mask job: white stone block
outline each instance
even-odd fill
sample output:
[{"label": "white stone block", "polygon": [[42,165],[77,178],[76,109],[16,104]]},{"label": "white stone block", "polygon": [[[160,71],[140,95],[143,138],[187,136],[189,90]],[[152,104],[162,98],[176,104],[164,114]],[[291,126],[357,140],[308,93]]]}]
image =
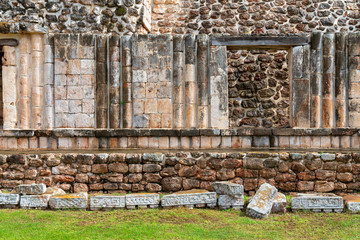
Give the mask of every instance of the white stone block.
[{"label": "white stone block", "polygon": [[49,201],[49,205],[51,209],[86,209],[87,207],[88,194],[83,192],[79,193],[59,196],[55,196],[51,197]]},{"label": "white stone block", "polygon": [[48,203],[51,197],[51,195],[25,195],[20,197],[20,207],[24,209],[45,209],[48,207]]},{"label": "white stone block", "polygon": [[20,199],[20,195],[18,194],[6,194],[2,193],[4,194],[0,194],[0,207],[7,208],[12,208],[16,207],[19,203]]},{"label": "white stone block", "polygon": [[300,210],[311,210],[315,212],[320,212],[322,211],[327,212],[336,211],[334,212],[339,212],[343,211],[344,206],[343,202],[343,198],[334,194],[328,193],[317,193],[315,194],[299,194],[294,198],[292,198],[291,207],[293,211]]},{"label": "white stone block", "polygon": [[125,196],[127,197],[125,198],[126,202],[126,208],[135,208],[136,206],[141,207],[143,207],[150,206],[151,208],[158,207],[160,201],[160,197],[159,194],[130,194]]},{"label": "white stone block", "polygon": [[97,210],[118,209],[125,208],[125,196],[91,196],[90,199],[90,210]]},{"label": "white stone block", "polygon": [[356,195],[350,194],[346,195],[344,195],[343,198],[345,201],[345,202],[347,209],[353,213],[360,213],[360,195],[354,194]]},{"label": "white stone block", "polygon": [[242,197],[244,194],[244,189],[243,185],[233,183],[229,182],[214,182],[213,184],[213,188],[217,194],[222,195],[228,195],[233,197],[236,198]]},{"label": "white stone block", "polygon": [[219,195],[218,200],[218,205],[220,209],[227,209],[232,208],[236,210],[240,210],[243,208],[244,204],[244,200],[243,196],[237,198],[227,195]]},{"label": "white stone block", "polygon": [[42,183],[43,184],[24,184],[20,185],[15,188],[15,192],[22,195],[40,195],[45,193],[46,191],[46,185]]},{"label": "white stone block", "polygon": [[273,205],[273,202],[275,198],[277,193],[277,189],[269,184],[265,183],[260,186],[260,187],[252,199],[248,206],[246,210],[246,215],[253,218],[263,218],[267,217],[270,213]]},{"label": "white stone block", "polygon": [[215,192],[210,192],[204,191],[194,192],[194,190],[189,190],[191,191],[187,191],[179,192],[174,194],[168,195],[163,196],[161,200],[161,206],[164,207],[186,206],[190,206],[205,207],[205,205],[208,205],[208,207],[215,207],[217,202],[217,196]]},{"label": "white stone block", "polygon": [[286,211],[287,204],[286,197],[284,194],[278,192],[274,200],[272,208],[271,213],[285,213]]}]

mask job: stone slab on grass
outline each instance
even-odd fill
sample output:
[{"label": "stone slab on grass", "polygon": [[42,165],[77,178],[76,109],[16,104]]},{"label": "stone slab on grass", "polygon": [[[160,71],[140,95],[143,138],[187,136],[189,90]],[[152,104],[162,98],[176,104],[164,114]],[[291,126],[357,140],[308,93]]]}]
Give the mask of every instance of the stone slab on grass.
[{"label": "stone slab on grass", "polygon": [[20,199],[20,195],[18,194],[9,194],[3,193],[1,194],[0,195],[0,208],[16,208],[18,206]]},{"label": "stone slab on grass", "polygon": [[286,213],[287,202],[286,197],[284,194],[278,192],[273,202],[273,204],[272,208],[271,213]]},{"label": "stone slab on grass", "polygon": [[297,194],[297,196],[293,198],[292,197],[291,205],[292,211],[303,210],[310,210],[316,212],[322,212],[320,211],[329,212],[342,212],[344,208],[343,199],[343,198],[334,194],[328,193],[315,193],[313,194]]},{"label": "stone slab on grass", "polygon": [[27,184],[17,185],[19,186],[15,187],[15,191],[17,194],[26,195],[40,195],[45,193],[46,191],[46,185],[42,183],[40,184]]},{"label": "stone slab on grass", "polygon": [[116,209],[120,209],[125,208],[125,195],[123,196],[107,196],[101,195],[103,196],[91,196],[90,199],[89,203],[90,207],[90,210],[101,210]]},{"label": "stone slab on grass", "polygon": [[52,196],[47,194],[45,195],[25,195],[21,196],[20,201],[20,207],[24,209],[45,209],[48,207],[48,203],[51,197]]},{"label": "stone slab on grass", "polygon": [[183,206],[191,208],[196,207],[204,207],[209,206],[207,207],[213,208],[216,206],[217,200],[217,196],[215,192],[208,192],[205,190],[191,190],[187,191],[183,191],[168,195],[164,195],[161,200],[161,206],[166,208],[173,207],[178,207]]},{"label": "stone slab on grass", "polygon": [[158,207],[160,202],[160,198],[159,194],[150,194],[144,193],[142,194],[132,194],[126,195],[125,200],[126,204],[126,208],[131,209],[135,209],[136,207],[141,208],[145,208],[149,207],[152,208],[156,208]]},{"label": "stone slab on grass", "polygon": [[88,194],[84,192],[80,193],[72,194],[67,195],[53,196],[50,198],[49,203],[50,208],[55,210],[60,209],[86,209],[88,204]]},{"label": "stone slab on grass", "polygon": [[222,195],[228,195],[237,198],[242,197],[244,194],[244,189],[243,185],[233,183],[229,182],[214,182],[213,184],[213,188],[217,194]]},{"label": "stone slab on grass", "polygon": [[353,213],[360,213],[360,195],[354,195],[346,194],[348,195],[344,195],[343,198],[345,202],[347,209]]},{"label": "stone slab on grass", "polygon": [[223,209],[223,210],[227,209],[232,208],[236,210],[240,210],[243,209],[244,204],[244,200],[243,196],[238,198],[235,198],[231,196],[227,195],[219,195],[218,198],[218,203],[219,209]]},{"label": "stone slab on grass", "polygon": [[265,183],[260,186],[260,187],[256,193],[252,198],[246,210],[246,215],[253,218],[263,218],[267,217],[270,213],[273,205],[273,202],[277,194],[277,189],[269,184]]}]

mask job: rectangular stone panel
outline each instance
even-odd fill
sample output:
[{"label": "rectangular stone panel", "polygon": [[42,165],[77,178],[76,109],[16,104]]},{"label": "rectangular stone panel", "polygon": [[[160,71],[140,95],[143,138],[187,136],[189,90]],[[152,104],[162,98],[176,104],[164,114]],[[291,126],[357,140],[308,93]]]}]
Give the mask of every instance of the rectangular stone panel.
[{"label": "rectangular stone panel", "polygon": [[253,218],[263,218],[267,217],[270,213],[273,205],[273,202],[277,194],[277,189],[269,184],[265,183],[260,186],[260,187],[252,199],[248,206],[246,210],[246,215]]},{"label": "rectangular stone panel", "polygon": [[209,207],[215,207],[216,205],[217,200],[216,193],[214,192],[196,192],[189,190],[191,191],[186,191],[168,195],[163,196],[161,200],[161,206],[164,207],[186,206],[194,207],[192,206],[196,205],[203,205],[203,207],[206,203]]},{"label": "rectangular stone panel", "polygon": [[332,211],[339,212],[343,211],[344,206],[343,202],[343,198],[334,194],[297,194],[297,197],[293,198],[292,197],[291,207],[293,211],[300,210],[311,210],[315,212],[321,212],[322,210],[325,212],[330,212]]},{"label": "rectangular stone panel", "polygon": [[15,188],[16,193],[24,195],[40,195],[46,192],[46,185],[42,183],[43,184],[24,184],[20,185]]},{"label": "rectangular stone panel", "polygon": [[228,195],[236,198],[241,197],[244,195],[244,189],[243,185],[233,183],[229,182],[214,182],[213,184],[213,188],[216,192],[217,194],[222,195]]},{"label": "rectangular stone panel", "polygon": [[240,210],[243,208],[244,204],[244,200],[243,196],[241,197],[235,198],[231,196],[227,195],[219,195],[218,200],[218,205],[220,209],[227,209],[232,208],[236,210]]},{"label": "rectangular stone panel", "polygon": [[54,196],[50,198],[49,203],[50,208],[55,210],[60,209],[86,209],[87,207],[88,194],[86,193],[76,193],[78,194],[73,194],[58,196]]},{"label": "rectangular stone panel", "polygon": [[48,203],[51,197],[50,193],[45,195],[34,195],[26,196],[28,195],[21,196],[20,201],[20,207],[24,209],[45,209],[48,207]]},{"label": "rectangular stone panel", "polygon": [[135,208],[136,206],[139,207],[144,207],[151,206],[149,207],[154,208],[158,207],[160,201],[160,197],[159,194],[129,194],[131,195],[126,195],[125,202],[126,200],[126,208]]},{"label": "rectangular stone panel", "polygon": [[101,210],[114,209],[118,209],[125,208],[125,196],[91,196],[90,199],[90,210]]},{"label": "rectangular stone panel", "polygon": [[356,194],[352,195],[348,194],[349,195],[344,195],[343,198],[345,202],[347,209],[353,213],[360,213],[360,195]]},{"label": "rectangular stone panel", "polygon": [[6,194],[2,193],[4,194],[0,194],[0,207],[7,208],[12,208],[16,207],[19,203],[20,199],[20,195],[16,194]]}]

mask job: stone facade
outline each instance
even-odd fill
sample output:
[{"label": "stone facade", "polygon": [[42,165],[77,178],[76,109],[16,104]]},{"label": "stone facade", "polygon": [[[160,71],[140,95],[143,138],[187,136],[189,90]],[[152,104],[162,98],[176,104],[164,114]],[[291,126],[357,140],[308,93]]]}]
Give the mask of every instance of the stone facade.
[{"label": "stone facade", "polygon": [[219,181],[228,181],[239,184],[243,184],[246,193],[254,191],[263,183],[269,183],[283,192],[357,192],[360,188],[359,182],[360,172],[360,158],[358,153],[325,153],[309,152],[299,153],[243,152],[171,152],[164,154],[159,153],[147,154],[128,153],[94,154],[56,154],[0,155],[0,188],[11,190],[20,184],[43,183],[49,186],[57,186],[68,192],[102,192],[106,193],[119,192],[174,192],[182,190],[200,189],[213,190],[212,183]]}]

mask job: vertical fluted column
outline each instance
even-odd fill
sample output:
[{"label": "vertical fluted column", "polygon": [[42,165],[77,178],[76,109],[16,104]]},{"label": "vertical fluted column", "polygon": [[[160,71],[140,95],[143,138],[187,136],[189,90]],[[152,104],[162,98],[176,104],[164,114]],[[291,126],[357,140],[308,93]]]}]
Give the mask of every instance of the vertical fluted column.
[{"label": "vertical fluted column", "polygon": [[342,127],[342,128],[347,126],[347,81],[346,72],[347,74],[346,53],[346,33],[335,33],[335,48],[336,46],[335,55],[335,113],[336,127]]},{"label": "vertical fluted column", "polygon": [[30,35],[25,34],[20,36],[19,57],[19,76],[20,74],[19,83],[19,124],[19,129],[30,129],[31,127],[31,68],[31,44]]},{"label": "vertical fluted column", "polygon": [[54,128],[55,122],[54,96],[54,40],[53,36],[46,35],[46,39],[45,50],[44,77],[45,99],[45,128],[48,129]]},{"label": "vertical fluted column", "polygon": [[197,95],[198,107],[198,128],[209,128],[209,73],[208,69],[209,61],[209,37],[206,35],[198,35],[197,42],[197,81],[198,91]]},{"label": "vertical fluted column", "polygon": [[195,36],[191,35],[187,35],[185,38],[185,128],[196,128],[196,68],[195,64],[196,56],[195,52],[196,50],[196,41]]},{"label": "vertical fluted column", "polygon": [[359,75],[360,69],[360,33],[348,33],[348,54],[349,58],[348,65],[348,70],[349,96],[348,94],[349,100],[349,127],[360,127],[360,108],[359,104],[360,100],[360,93],[359,89],[360,83],[360,79]]},{"label": "vertical fluted column", "polygon": [[108,128],[108,86],[107,69],[107,65],[106,61],[107,59],[106,42],[106,37],[98,36],[96,42],[96,128]]},{"label": "vertical fluted column", "polygon": [[321,111],[322,107],[321,100],[322,76],[322,32],[313,32],[311,39],[311,55],[310,59],[311,63],[310,68],[311,66],[310,81],[310,92],[311,90],[310,99],[311,112],[310,117],[310,127],[315,128],[321,128]]},{"label": "vertical fluted column", "polygon": [[132,46],[131,42],[131,36],[125,36],[121,38],[121,44],[122,66],[122,95],[123,101],[122,99],[123,115],[123,128],[131,128],[132,124],[132,92],[131,88],[132,80],[132,69],[131,64],[132,60],[131,53]]},{"label": "vertical fluted column", "polygon": [[110,68],[110,95],[109,93],[110,101],[109,117],[110,123],[110,128],[120,128],[121,123],[120,104],[120,74],[121,76],[120,69],[121,71],[120,62],[120,40],[119,36],[111,36],[109,40]]},{"label": "vertical fluted column", "polygon": [[2,70],[2,78],[6,81],[3,81],[3,128],[6,129],[13,129],[17,128],[17,78],[16,55],[16,48],[8,46],[3,47],[4,56]]},{"label": "vertical fluted column", "polygon": [[322,123],[324,128],[333,128],[335,123],[334,118],[334,93],[335,71],[335,37],[333,33],[327,33],[329,34],[324,34],[323,39],[323,70],[322,93],[323,97],[322,102]]},{"label": "vertical fluted column", "polygon": [[38,34],[32,34],[31,37],[32,59],[32,129],[39,129],[43,128],[43,39],[42,35]]},{"label": "vertical fluted column", "polygon": [[174,128],[184,128],[185,124],[185,116],[184,109],[185,105],[184,84],[185,84],[184,77],[184,51],[185,49],[184,38],[181,34],[174,37],[173,43],[173,110]]}]

